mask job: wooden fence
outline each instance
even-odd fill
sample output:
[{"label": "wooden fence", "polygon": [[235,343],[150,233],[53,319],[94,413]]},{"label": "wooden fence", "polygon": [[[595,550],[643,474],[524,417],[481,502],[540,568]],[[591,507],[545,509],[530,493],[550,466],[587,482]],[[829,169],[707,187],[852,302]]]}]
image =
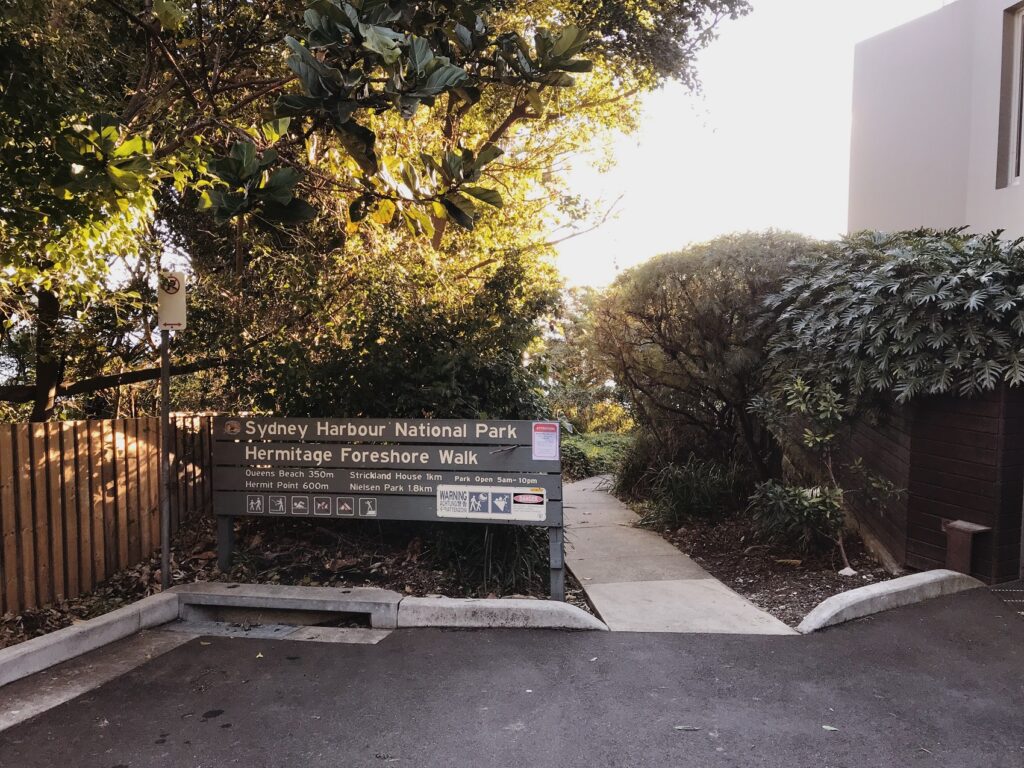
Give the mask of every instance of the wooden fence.
[{"label": "wooden fence", "polygon": [[[22,424],[0,424],[0,614],[38,607],[83,594],[120,569],[138,563],[159,548],[159,419],[138,418]],[[174,418],[171,460],[171,519],[173,531],[189,514],[207,509],[212,503],[210,452],[211,417],[183,416]]]}]

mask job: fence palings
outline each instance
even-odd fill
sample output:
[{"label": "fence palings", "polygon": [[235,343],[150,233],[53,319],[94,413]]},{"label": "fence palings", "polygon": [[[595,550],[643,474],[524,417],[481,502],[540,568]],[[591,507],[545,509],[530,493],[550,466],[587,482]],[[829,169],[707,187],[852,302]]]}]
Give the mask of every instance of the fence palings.
[{"label": "fence palings", "polygon": [[[76,597],[123,568],[150,556],[159,548],[160,425],[156,418],[20,424],[0,423],[0,614],[13,613]],[[175,417],[171,428],[172,458],[171,471],[172,531],[190,515],[210,509],[210,417]]]}]

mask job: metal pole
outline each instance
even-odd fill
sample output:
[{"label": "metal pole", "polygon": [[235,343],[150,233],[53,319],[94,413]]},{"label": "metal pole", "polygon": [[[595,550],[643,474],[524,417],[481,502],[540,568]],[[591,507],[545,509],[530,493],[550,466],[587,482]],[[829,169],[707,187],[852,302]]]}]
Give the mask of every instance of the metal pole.
[{"label": "metal pole", "polygon": [[169,346],[170,336],[169,330],[161,330],[161,361],[160,405],[161,413],[161,471],[160,494],[161,548],[161,582],[163,591],[169,589],[171,581],[170,570],[170,540],[171,536],[169,492],[170,486],[170,405],[169,401],[170,379]]},{"label": "metal pole", "polygon": [[551,600],[565,602],[564,541],[564,529],[561,525],[548,527],[549,539],[550,586]]}]

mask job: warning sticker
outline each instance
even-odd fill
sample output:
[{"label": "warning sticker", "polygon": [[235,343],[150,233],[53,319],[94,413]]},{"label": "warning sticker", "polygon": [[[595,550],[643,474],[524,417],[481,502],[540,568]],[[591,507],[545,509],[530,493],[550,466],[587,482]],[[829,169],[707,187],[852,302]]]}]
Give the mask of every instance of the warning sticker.
[{"label": "warning sticker", "polygon": [[536,461],[557,461],[560,457],[560,425],[556,422],[534,422],[532,430],[532,459]]},{"label": "warning sticker", "polygon": [[544,488],[521,488],[515,489],[481,486],[465,486],[439,485],[437,491],[437,514],[439,518],[511,520],[542,522],[546,519],[546,497]]}]

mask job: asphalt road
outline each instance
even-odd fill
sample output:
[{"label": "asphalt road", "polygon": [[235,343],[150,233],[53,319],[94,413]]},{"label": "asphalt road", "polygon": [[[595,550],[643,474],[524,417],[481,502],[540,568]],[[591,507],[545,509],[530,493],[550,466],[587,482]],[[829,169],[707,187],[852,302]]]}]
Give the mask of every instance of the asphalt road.
[{"label": "asphalt road", "polygon": [[4,768],[60,768],[280,766],[345,768],[395,766],[485,767],[538,766],[783,766],[790,768],[933,766],[995,768],[1024,766],[1024,634],[1020,618],[984,589],[869,618],[809,637],[775,637],[502,631],[399,630],[375,646],[211,638],[190,642],[81,697],[0,734],[0,765]]}]

